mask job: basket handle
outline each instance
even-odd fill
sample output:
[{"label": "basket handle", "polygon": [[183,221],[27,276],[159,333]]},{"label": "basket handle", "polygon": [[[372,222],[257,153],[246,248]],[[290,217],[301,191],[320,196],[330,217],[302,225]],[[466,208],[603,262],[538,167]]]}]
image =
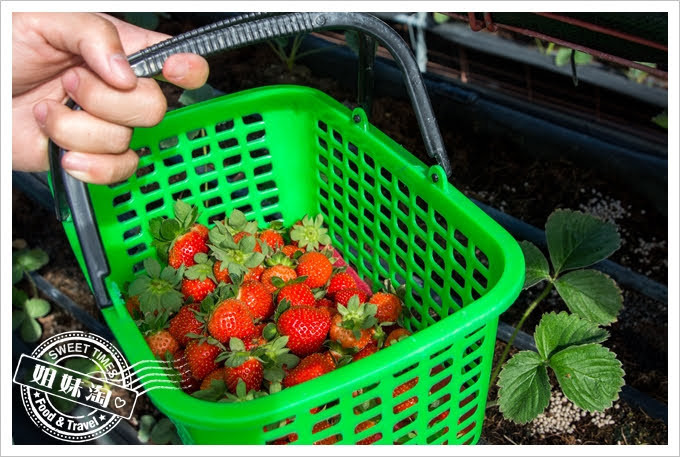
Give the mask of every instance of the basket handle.
[{"label": "basket handle", "polygon": [[[400,36],[389,26],[374,16],[363,13],[339,12],[318,13],[249,13],[214,23],[171,38],[129,56],[128,60],[137,77],[151,77],[161,73],[164,63],[169,56],[179,53],[192,53],[204,56],[280,37],[331,29],[346,29],[358,31],[376,39],[386,47],[402,71],[405,84],[415,113],[428,155],[436,159],[448,177],[451,175],[451,167],[424,82],[412,52]],[[61,160],[66,151],[50,140],[48,152],[57,219],[63,221],[71,218],[77,234],[94,295],[101,309],[113,305],[104,282],[110,270],[97,225],[87,185],[68,174],[61,166]],[[81,109],[71,99],[66,105],[74,109]]]}]

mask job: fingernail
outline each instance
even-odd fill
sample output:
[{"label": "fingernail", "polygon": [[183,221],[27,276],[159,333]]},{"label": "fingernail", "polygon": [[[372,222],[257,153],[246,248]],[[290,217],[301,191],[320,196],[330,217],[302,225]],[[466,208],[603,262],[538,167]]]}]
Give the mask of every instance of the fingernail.
[{"label": "fingernail", "polygon": [[78,87],[79,83],[79,77],[75,71],[68,71],[63,75],[62,80],[62,84],[65,90],[70,94],[75,93]]},{"label": "fingernail", "polygon": [[170,65],[165,73],[166,78],[176,80],[180,80],[184,78],[188,74],[190,67],[188,63],[184,60],[179,59],[172,65]]},{"label": "fingernail", "polygon": [[131,82],[137,79],[129,64],[126,58],[123,54],[113,54],[110,58],[110,66],[113,73],[120,79],[126,82]]},{"label": "fingernail", "polygon": [[85,154],[70,152],[62,157],[62,167],[72,175],[77,178],[81,179],[79,175],[84,176],[89,169],[89,163]]},{"label": "fingernail", "polygon": [[47,103],[45,102],[40,102],[34,106],[33,111],[34,116],[37,121],[41,127],[45,127],[46,118],[48,110]]}]

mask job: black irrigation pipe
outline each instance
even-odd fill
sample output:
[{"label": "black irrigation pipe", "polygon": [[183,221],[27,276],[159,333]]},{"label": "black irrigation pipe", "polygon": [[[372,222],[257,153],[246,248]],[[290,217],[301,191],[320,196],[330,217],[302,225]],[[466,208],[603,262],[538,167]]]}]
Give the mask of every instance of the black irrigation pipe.
[{"label": "black irrigation pipe", "polygon": [[[668,406],[657,400],[628,385],[624,385],[620,393],[620,399],[633,407],[638,407],[651,417],[662,420],[668,425]],[[517,335],[512,345],[521,350],[528,350],[537,351],[537,349],[532,336],[520,330]],[[498,322],[497,339],[501,340],[507,343],[515,330],[512,326],[503,322]]]},{"label": "black irrigation pipe", "polygon": [[[607,274],[617,281],[619,285],[627,287],[665,304],[668,304],[668,291],[667,287],[643,275],[633,272],[632,270],[612,261],[604,260],[594,265],[593,268]],[[477,205],[497,222],[512,234],[516,238],[520,240],[527,240],[543,248],[547,247],[547,244],[544,231],[527,223],[473,199],[473,202]]]}]

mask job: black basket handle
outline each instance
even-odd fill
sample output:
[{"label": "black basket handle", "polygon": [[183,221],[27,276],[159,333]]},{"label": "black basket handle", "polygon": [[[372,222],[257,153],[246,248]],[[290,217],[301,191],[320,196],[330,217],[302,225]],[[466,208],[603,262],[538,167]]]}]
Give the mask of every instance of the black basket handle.
[{"label": "black basket handle", "polygon": [[[392,28],[374,16],[362,13],[340,12],[319,13],[252,13],[214,23],[174,37],[140,51],[128,57],[129,63],[138,77],[151,77],[161,73],[165,61],[169,56],[179,53],[192,53],[204,56],[280,37],[331,29],[344,29],[358,31],[376,39],[388,50],[402,71],[405,84],[415,113],[428,155],[436,159],[447,175],[451,175],[451,167],[424,82],[413,55],[408,46]],[[95,297],[101,308],[111,306],[112,302],[107,292],[104,282],[110,271],[93,211],[87,184],[72,177],[61,166],[61,158],[66,151],[49,141],[49,157],[57,217],[60,221],[72,218],[81,247]],[[70,99],[66,104],[75,109],[81,109]]]}]

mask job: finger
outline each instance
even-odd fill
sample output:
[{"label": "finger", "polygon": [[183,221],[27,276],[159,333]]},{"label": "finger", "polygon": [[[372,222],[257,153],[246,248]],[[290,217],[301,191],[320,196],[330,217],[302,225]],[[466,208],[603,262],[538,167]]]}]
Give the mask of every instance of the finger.
[{"label": "finger", "polygon": [[194,54],[182,53],[170,56],[165,62],[163,68],[162,73],[165,79],[171,83],[186,89],[195,89],[202,86],[206,83],[209,72],[208,62],[202,57]]},{"label": "finger", "polygon": [[42,101],[34,107],[34,115],[45,134],[61,147],[68,150],[74,150],[89,153],[97,153],[120,154],[128,150],[132,132],[131,128],[105,121],[84,111],[75,111],[62,104],[52,101]]},{"label": "finger", "polygon": [[48,43],[60,50],[68,51],[77,55],[81,55],[89,67],[105,81],[112,86],[122,89],[132,89],[137,85],[137,79],[128,63],[116,28],[111,22],[100,16],[89,13],[45,13],[36,15],[36,23],[35,30],[43,36]]},{"label": "finger", "polygon": [[81,152],[70,151],[65,154],[62,159],[62,167],[72,176],[82,181],[95,184],[110,184],[122,181],[131,176],[137,168],[139,158],[134,151],[130,150],[122,154],[89,154]]},{"label": "finger", "polygon": [[167,102],[157,83],[151,79],[141,78],[136,88],[130,91],[121,91],[107,85],[87,69],[81,67],[68,70],[62,77],[62,84],[67,94],[86,111],[92,115],[110,122],[132,127],[144,127],[156,125],[163,117],[167,109]]}]

